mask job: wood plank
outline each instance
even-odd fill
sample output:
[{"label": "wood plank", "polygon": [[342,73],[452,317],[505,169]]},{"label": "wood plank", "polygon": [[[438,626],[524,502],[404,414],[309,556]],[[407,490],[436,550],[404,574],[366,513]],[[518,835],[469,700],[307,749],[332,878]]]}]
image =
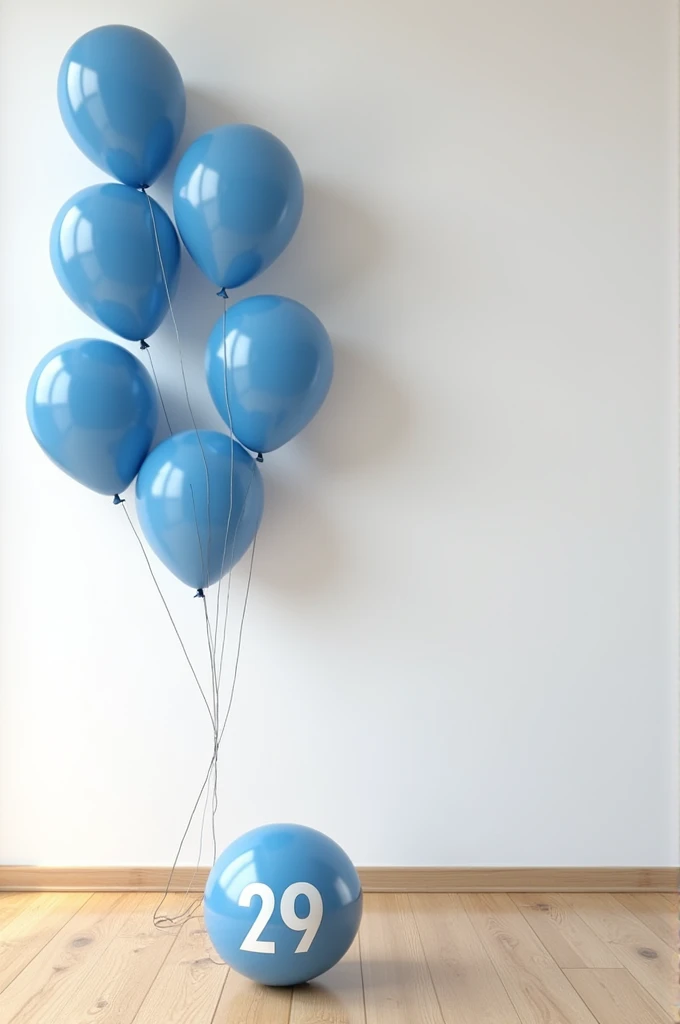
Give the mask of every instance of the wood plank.
[{"label": "wood plank", "polygon": [[366,1020],[364,1005],[359,941],[358,936],[347,954],[336,966],[314,981],[309,984],[295,987],[293,991],[289,1024],[365,1024]]},{"label": "wood plank", "polygon": [[0,932],[0,993],[8,986],[90,899],[89,894],[41,894],[29,902],[17,915],[13,915],[3,926]]},{"label": "wood plank", "polygon": [[9,892],[0,895],[0,929],[17,917],[25,909],[39,898],[40,894],[29,892]]},{"label": "wood plank", "polygon": [[208,937],[201,917],[189,919],[182,927],[178,937],[149,990],[134,1020],[134,1024],[202,1024],[211,1024],[229,969],[217,961],[217,956]]},{"label": "wood plank", "polygon": [[579,915],[610,947],[620,962],[662,1007],[668,1011],[673,999],[674,957],[673,951],[636,917],[620,904],[612,894],[570,894],[563,897]]},{"label": "wood plank", "polygon": [[[591,891],[600,892],[637,891],[674,892],[677,888],[677,870],[669,867],[414,867],[359,867],[358,872],[365,892],[504,892]],[[0,867],[0,891],[163,891],[168,881],[170,867],[43,867],[11,865]],[[203,891],[209,868],[178,867],[173,876],[172,891]]]},{"label": "wood plank", "polygon": [[[21,972],[17,973],[2,995],[3,1020],[43,1024],[43,1014],[48,1006],[56,1005],[62,1009],[62,1021],[68,1019],[64,1007],[69,1005],[69,997],[78,987],[110,940],[119,930],[142,898],[139,894],[102,894],[94,894],[85,904],[38,953]],[[78,899],[75,895],[61,898]],[[5,968],[4,959],[0,971]]]},{"label": "wood plank", "polygon": [[595,1024],[595,1019],[523,917],[509,896],[504,894],[462,895],[461,900],[520,1017],[523,1024]]},{"label": "wood plank", "polygon": [[[156,929],[153,924],[153,912],[158,902],[157,894],[141,895],[140,902],[123,926],[99,955],[96,962],[74,990],[68,991],[68,999],[51,1000],[41,1012],[39,1024],[63,1024],[64,1020],[89,1022],[96,1020],[97,1024],[131,1024],[144,998],[176,940],[179,928]],[[178,893],[166,906],[169,913],[179,910],[181,897]],[[25,1024],[21,1015],[14,1024]]]},{"label": "wood plank", "polygon": [[617,894],[616,900],[632,913],[658,937],[674,950],[678,949],[678,925],[677,914],[669,907],[668,902],[662,894],[656,893],[637,893],[635,894]]},{"label": "wood plank", "polygon": [[415,894],[409,897],[430,972],[446,1024],[519,1024],[519,1019],[507,993],[481,941],[463,908],[460,896],[449,894]]},{"label": "wood plank", "polygon": [[511,898],[557,964],[562,968],[619,968],[620,963],[612,951],[558,894],[545,893],[516,895]]},{"label": "wood plank", "polygon": [[643,989],[626,969],[567,969],[564,973],[581,997],[591,1010],[600,1024],[669,1024],[672,1018],[662,1010],[658,1003]]},{"label": "wood plank", "polygon": [[360,937],[367,1024],[443,1024],[443,1019],[427,964],[408,896],[403,894],[385,895],[365,895],[364,915],[360,931]]},{"label": "wood plank", "polygon": [[[70,995],[68,1002],[68,1018],[65,1018],[65,1000],[60,999],[56,1007],[52,1001],[41,1015],[40,1024],[61,1024],[66,1019],[76,1021],[95,1021],[99,1024],[129,1024],[134,1018],[146,993],[156,977],[178,934],[178,928],[157,929],[154,925],[154,909],[158,904],[158,895],[145,893],[118,933],[100,953],[95,964]],[[179,909],[181,898],[178,893],[167,905],[169,913]]]},{"label": "wood plank", "polygon": [[266,987],[256,984],[230,969],[213,1019],[212,1024],[288,1024],[291,1004],[291,990],[287,988]]}]

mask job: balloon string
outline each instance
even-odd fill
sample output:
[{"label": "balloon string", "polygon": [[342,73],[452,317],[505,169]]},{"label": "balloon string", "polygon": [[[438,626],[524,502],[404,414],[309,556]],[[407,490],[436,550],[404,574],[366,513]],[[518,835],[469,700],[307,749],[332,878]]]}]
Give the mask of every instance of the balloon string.
[{"label": "balloon string", "polygon": [[[156,927],[164,927],[181,923],[190,916],[196,906],[200,904],[202,898],[197,898],[188,909],[173,915],[163,915],[159,913],[168,896],[179,858],[193,821],[203,793],[209,785],[209,781],[212,770],[214,759],[214,754],[210,762],[207,772],[191,812],[177,850],[168,878],[164,892],[153,913],[153,922]],[[192,887],[200,862],[200,856],[202,852],[202,836],[204,821],[203,816],[201,831],[201,841],[199,845],[199,858],[194,873],[185,893],[185,898]],[[207,798],[205,806],[207,809]]]},{"label": "balloon string", "polygon": [[[217,639],[219,632],[219,623],[221,591],[229,532],[231,523],[233,504],[234,460],[234,439],[232,417],[228,391],[227,374],[227,341],[226,332],[227,310],[227,292],[223,289],[224,294],[223,323],[223,367],[225,402],[229,421],[228,425],[230,436],[230,480],[229,511],[223,547],[219,579],[217,589],[215,631],[215,643],[214,654],[216,660],[217,650]],[[218,677],[218,690],[222,672],[222,661],[227,632],[229,601],[232,565],[230,563],[227,595],[225,609],[219,673]],[[233,558],[236,537],[240,523],[240,518],[232,542],[231,562]],[[245,509],[245,500],[242,513]]]},{"label": "balloon string", "polygon": [[204,596],[203,601],[206,633],[211,664],[211,671],[213,683],[213,706],[214,710],[213,723],[213,757],[214,765],[211,824],[213,847],[213,864],[217,857],[216,824],[216,818],[218,803],[218,794],[217,790],[218,780],[219,716],[219,703],[214,654],[210,622],[207,604]]},{"label": "balloon string", "polygon": [[131,529],[143,554],[147,567],[181,647],[182,651],[187,662],[214,727],[213,717],[204,691],[175,621],[154,572],[143,543],[127,510],[125,500],[115,496],[119,500],[115,503],[121,505]]},{"label": "balloon string", "polygon": [[201,590],[200,595],[203,601],[206,635],[210,664],[212,688],[213,714],[213,742],[214,776],[213,784],[211,826],[213,841],[213,863],[217,855],[216,830],[216,818],[218,798],[217,791],[218,761],[219,700],[218,683],[216,674],[215,655],[210,619],[205,595]]},{"label": "balloon string", "polygon": [[[227,632],[227,625],[230,600],[232,576],[230,571],[228,575],[225,606],[224,627],[222,635],[221,648],[219,662],[219,667],[217,671],[218,683],[218,687],[221,683]],[[237,522],[232,543],[231,559],[233,560],[236,539],[246,508],[249,494],[255,474],[255,469],[251,474],[240,515]]]},{"label": "balloon string", "polygon": [[[252,577],[256,537],[253,541],[247,583],[238,635],[237,647],[229,700],[224,720],[220,724],[220,686],[231,582],[231,570],[226,601],[219,676],[217,672],[217,642],[219,622],[219,597],[233,508],[234,438],[231,429],[231,413],[226,382],[226,341],[225,337],[225,397],[229,414],[231,445],[230,474],[230,505],[218,585],[218,599],[214,635],[211,630],[205,595],[199,587],[199,594],[204,600],[206,620],[206,635],[211,663],[213,710],[210,716],[213,727],[213,751],[209,767],[183,834],[171,869],[163,896],[154,914],[154,923],[160,926],[177,923],[189,917],[201,900],[197,900],[186,910],[177,915],[160,915],[160,910],[168,894],[179,858],[204,791],[208,790],[201,823],[198,861],[186,894],[194,883],[201,857],[205,819],[210,791],[210,777],[214,770],[212,804],[213,864],[216,858],[216,817],[218,802],[218,758],[220,745],[232,708],[239,664],[244,624]],[[148,202],[155,244],[170,314],[173,323],[186,402],[203,460],[206,478],[207,530],[207,548],[205,564],[195,504],[194,513],[204,578],[204,588],[208,587],[210,579],[211,521],[210,512],[210,480],[207,459],[190,400],[180,334],[173,306],[161,249],[153,204],[145,188],[141,188]],[[226,328],[226,292],[223,288],[220,293],[225,301],[224,315]],[[207,707],[207,699],[201,687],[201,692]],[[232,558],[236,538],[232,542]]]},{"label": "balloon string", "polygon": [[[180,924],[189,919],[202,901],[202,897],[193,900],[189,907],[174,915],[162,915],[160,911],[168,895],[175,869],[204,790],[208,787],[201,822],[197,863],[184,895],[185,899],[192,890],[202,855],[203,839],[208,802],[210,776],[216,763],[219,741],[215,740],[213,746],[213,753],[206,776],[200,790],[176,854],[163,895],[156,908],[153,917],[154,925],[160,928]],[[211,720],[214,735],[216,735],[217,727],[204,692],[171,612],[160,587],[141,539],[125,506],[125,500],[116,495],[113,502],[122,506],[129,525],[141,550],[153,581],[155,585],[193,675]]]},{"label": "balloon string", "polygon": [[[152,200],[143,187],[149,209],[156,249],[169,309],[174,329],[186,403],[204,464],[206,487],[207,543],[205,562],[203,556],[203,549],[192,487],[191,491],[197,536],[203,572],[203,586],[207,588],[210,581],[211,528],[210,501],[210,478],[206,455],[191,403],[184,363],[181,339],[170,293]],[[213,700],[213,710],[211,716],[213,727],[213,755],[207,776],[189,820],[169,876],[164,897],[166,896],[172,881],[174,870],[203,791],[207,787],[206,803],[200,829],[199,864],[202,851],[203,833],[208,800],[210,775],[213,767],[217,776],[217,763],[219,716],[218,684],[215,671],[215,646],[211,641],[209,627],[207,631],[208,647],[211,664],[211,676]],[[217,778],[215,778],[213,793],[212,830],[214,838],[214,848],[216,854],[216,826]],[[162,899],[154,917],[154,921],[163,903]],[[202,586],[199,591],[205,602]]]},{"label": "balloon string", "polygon": [[[217,742],[213,751],[207,771],[183,833],[172,865],[163,895],[154,913],[154,925],[160,928],[182,923],[190,918],[202,901],[202,896],[195,899],[188,908],[175,915],[162,915],[160,911],[168,895],[180,856],[202,797],[207,788],[209,793],[210,777],[218,759],[220,746],[230,717],[233,705],[242,645],[243,634],[251,587],[257,538],[257,533],[252,543],[245,593],[239,628],[235,662],[228,704]],[[199,845],[199,856],[190,881],[185,893],[185,898],[193,886],[200,863],[202,848],[202,836],[208,799],[207,793],[201,827],[201,841]]]},{"label": "balloon string", "polygon": [[199,430],[197,426],[190,399],[186,374],[184,364],[181,340],[170,292],[160,244],[153,203],[145,188],[141,188],[142,192],[146,198],[150,213],[156,249],[169,309],[174,328],[185,397],[187,406],[200,449],[204,464],[206,481],[207,525],[207,571],[204,583],[205,588],[209,585],[211,534],[210,501],[210,481],[207,461]]},{"label": "balloon string", "polygon": [[151,368],[153,377],[159,397],[169,434],[171,436],[173,432],[171,426],[160,386],[158,380],[153,361],[150,348],[147,344],[146,351]]},{"label": "balloon string", "polygon": [[246,587],[242,612],[240,622],[237,645],[234,669],[231,686],[229,700],[225,717],[220,733],[218,743],[218,749],[221,742],[232,707],[234,697],[241,652],[243,633],[252,579],[256,546],[258,534],[256,533],[252,543]]},{"label": "balloon string", "polygon": [[[211,826],[213,841],[214,861],[217,852],[216,833],[216,819],[218,799],[217,789],[218,781],[218,767],[217,760],[218,748],[219,712],[219,685],[216,672],[215,650],[216,638],[214,643],[212,633],[206,598],[203,588],[199,588],[195,596],[202,599],[204,607],[206,635],[211,674],[212,702],[213,711],[212,716],[213,734],[214,771],[212,798],[212,805]],[[203,553],[198,522],[193,485],[189,485],[200,554],[202,570],[204,573]],[[203,835],[201,830],[201,845]]]}]

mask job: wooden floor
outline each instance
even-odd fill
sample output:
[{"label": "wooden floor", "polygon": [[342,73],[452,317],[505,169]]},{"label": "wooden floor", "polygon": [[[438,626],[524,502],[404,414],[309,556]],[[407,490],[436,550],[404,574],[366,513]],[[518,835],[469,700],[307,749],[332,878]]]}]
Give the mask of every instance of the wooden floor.
[{"label": "wooden floor", "polygon": [[[260,988],[215,962],[199,916],[178,929],[156,930],[151,921],[159,894],[83,893],[0,894],[0,1023],[5,1024],[275,1024],[541,1024],[664,1024],[675,1019],[677,925],[673,897],[660,894],[370,894],[365,897],[365,911],[359,937],[343,962],[315,983],[292,990]],[[165,909],[180,909],[180,895],[170,897]]]}]

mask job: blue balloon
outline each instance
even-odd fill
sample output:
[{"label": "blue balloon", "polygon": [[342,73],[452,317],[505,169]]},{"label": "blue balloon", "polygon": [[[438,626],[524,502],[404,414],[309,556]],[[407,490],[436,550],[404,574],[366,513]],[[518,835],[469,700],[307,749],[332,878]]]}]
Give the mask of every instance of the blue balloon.
[{"label": "blue balloon", "polygon": [[333,967],[349,949],[358,931],[362,913],[362,890],[356,870],[343,850],[327,836],[310,828],[292,824],[273,824],[254,829],[232,843],[221,855],[210,872],[205,891],[204,912],[207,931],[219,955],[235,970],[253,980],[266,985],[287,986],[309,981]]},{"label": "blue balloon", "polygon": [[[151,199],[158,238],[157,246],[148,196],[125,185],[110,183],[89,187],[79,192],[66,202],[57,215],[51,233],[50,252],[53,269],[65,292],[78,307],[99,323],[128,340],[144,340],[156,330],[168,311],[168,300],[163,275],[164,268],[170,295],[174,294],[179,280],[180,252],[179,239],[172,223],[161,207]],[[158,246],[163,260],[163,269],[158,256]]]},{"label": "blue balloon", "polygon": [[176,577],[191,587],[204,588],[215,582],[235,565],[250,546],[258,530],[263,510],[263,486],[261,474],[254,460],[238,442],[219,432],[203,430],[192,430],[171,436],[155,448],[147,458],[138,475],[136,490],[138,518],[147,540],[157,555]]},{"label": "blue balloon", "polygon": [[26,405],[28,420],[34,436],[47,455],[63,470],[84,485],[100,493],[114,495],[125,490],[135,477],[151,446],[157,422],[157,405],[155,391],[148,373],[137,358],[121,346],[105,340],[83,339],[68,342],[49,352],[35,368],[28,387]]},{"label": "blue balloon", "polygon": [[175,220],[182,239],[191,256],[203,272],[220,288],[238,287],[253,278],[271,264],[288,245],[300,220],[303,203],[303,184],[299,169],[291,153],[274,135],[252,125],[237,124],[224,126],[202,136],[189,147],[178,165],[174,183],[174,206]]},{"label": "blue balloon", "polygon": [[245,447],[258,452],[273,451],[294,437],[315,415],[328,393],[333,373],[333,357],[330,339],[321,321],[302,304],[291,299],[270,295],[258,295],[235,303],[215,324],[209,337],[206,355],[206,375],[211,396],[222,418]]},{"label": "blue balloon", "polygon": [[63,60],[58,77],[58,102],[63,121],[74,142],[93,163],[122,182],[136,188],[149,186],[166,166],[181,136],[185,120],[186,104],[184,85],[176,64],[168,52],[153,36],[133,27],[121,25],[107,25],[90,30],[73,44]]}]

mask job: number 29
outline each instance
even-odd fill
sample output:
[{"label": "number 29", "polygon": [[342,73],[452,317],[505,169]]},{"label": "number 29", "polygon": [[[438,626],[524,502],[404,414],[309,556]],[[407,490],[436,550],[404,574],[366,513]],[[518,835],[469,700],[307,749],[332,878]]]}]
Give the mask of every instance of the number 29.
[{"label": "number 29", "polygon": [[[321,923],[323,914],[323,901],[317,888],[310,883],[304,882],[296,882],[287,887],[281,896],[280,911],[283,922],[291,930],[304,932],[294,953],[304,953],[308,951],[316,935]],[[254,882],[245,886],[240,894],[238,902],[239,906],[249,907],[254,897],[260,897],[261,907],[253,924],[239,948],[244,951],[268,954],[275,954],[275,942],[259,938],[275,910],[275,894],[269,886],[260,882]],[[309,911],[305,917],[298,916],[295,907],[297,896],[303,896],[308,900]]]}]

